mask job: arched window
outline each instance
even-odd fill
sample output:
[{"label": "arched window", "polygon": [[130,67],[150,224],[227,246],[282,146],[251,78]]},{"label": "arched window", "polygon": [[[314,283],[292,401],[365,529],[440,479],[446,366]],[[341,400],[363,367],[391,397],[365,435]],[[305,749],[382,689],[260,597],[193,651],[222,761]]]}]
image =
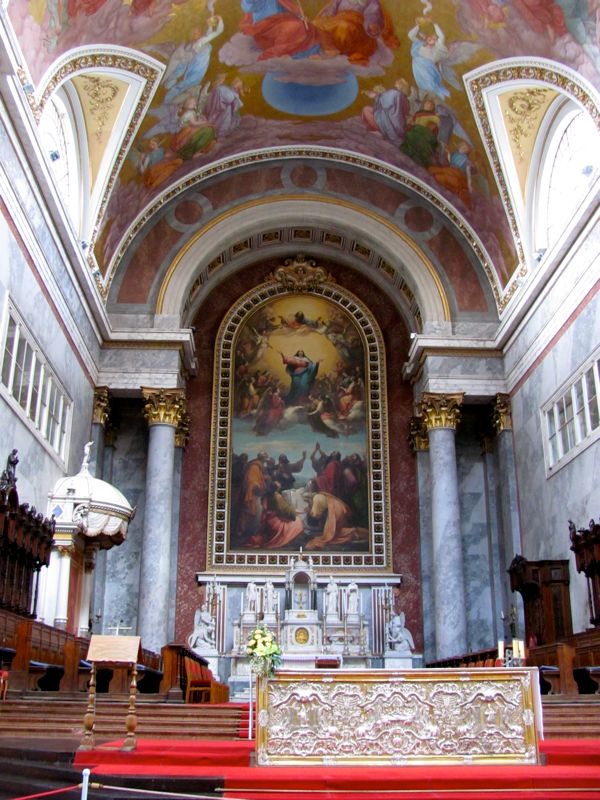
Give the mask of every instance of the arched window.
[{"label": "arched window", "polygon": [[81,225],[82,199],[82,186],[79,151],[75,131],[75,126],[67,98],[60,89],[46,102],[40,122],[40,139],[55,179],[56,186],[75,233],[79,236]]},{"label": "arched window", "polygon": [[575,220],[579,210],[586,206],[586,199],[600,177],[600,135],[590,115],[570,100],[563,101],[553,115],[543,138],[543,148],[540,154],[534,198],[533,216],[534,222],[533,239],[536,256],[539,260],[547,249],[557,242]]}]

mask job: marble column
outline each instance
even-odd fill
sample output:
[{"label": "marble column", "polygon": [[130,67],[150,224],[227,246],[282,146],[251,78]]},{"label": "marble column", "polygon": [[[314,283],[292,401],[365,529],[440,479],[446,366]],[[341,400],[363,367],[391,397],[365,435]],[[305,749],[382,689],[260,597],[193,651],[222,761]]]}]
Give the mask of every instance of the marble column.
[{"label": "marble column", "polygon": [[142,638],[142,646],[157,653],[168,641],[168,622],[170,602],[171,549],[171,533],[173,521],[173,491],[175,452],[175,433],[184,412],[185,397],[181,389],[144,389],[142,391],[145,402],[144,414],[149,426],[149,435],[145,493],[144,526],[140,572],[138,615],[138,633]]},{"label": "marble column", "polygon": [[463,394],[443,394],[424,393],[418,408],[428,434],[430,455],[432,543],[434,585],[436,656],[437,660],[460,655],[467,650],[467,632],[463,564],[463,545],[461,532],[455,438],[456,426],[459,420]]},{"label": "marble column", "polygon": [[81,597],[79,610],[78,633],[79,637],[87,637],[90,632],[90,624],[92,616],[91,611],[91,606],[92,590],[94,575],[96,549],[93,545],[86,548],[84,555],[84,571],[81,577]]},{"label": "marble column", "polygon": [[[94,393],[91,432],[91,440],[95,442],[90,455],[89,471],[94,477],[110,481],[105,475],[105,464],[107,444],[107,428],[109,424],[110,410],[110,402],[109,391],[107,387],[96,387]],[[92,620],[92,633],[102,633],[103,629],[105,587],[106,579],[106,551],[102,550],[97,552],[91,574],[87,577],[90,583],[90,590],[87,601],[89,605],[87,618]]]},{"label": "marble column", "polygon": [[498,497],[502,534],[502,549],[504,585],[504,594],[517,609],[518,630],[524,632],[524,614],[521,596],[517,593],[511,597],[509,577],[507,571],[515,555],[522,554],[522,545],[518,501],[518,494],[510,396],[506,394],[496,394],[493,412],[493,422],[496,433],[498,460]]},{"label": "marble column", "polygon": [[71,558],[72,546],[59,545],[53,555],[58,557],[59,561],[58,580],[55,614],[53,622],[54,627],[66,630],[68,619],[69,586],[70,582]]},{"label": "marble column", "polygon": [[435,660],[436,656],[435,645],[435,631],[433,577],[433,547],[431,521],[431,485],[429,455],[429,440],[424,422],[422,417],[412,417],[410,425],[409,442],[416,459],[419,506],[420,536],[421,587],[423,622],[424,648],[423,656],[425,663]]}]

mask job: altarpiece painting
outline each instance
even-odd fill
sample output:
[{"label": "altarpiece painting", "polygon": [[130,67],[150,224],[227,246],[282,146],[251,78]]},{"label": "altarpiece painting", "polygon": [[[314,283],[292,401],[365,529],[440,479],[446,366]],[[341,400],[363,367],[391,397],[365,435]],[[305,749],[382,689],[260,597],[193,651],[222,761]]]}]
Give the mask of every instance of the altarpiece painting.
[{"label": "altarpiece painting", "polygon": [[388,506],[389,487],[386,449],[385,356],[380,331],[365,305],[335,283],[325,270],[300,256],[277,269],[265,283],[246,295],[231,309],[222,323],[216,346],[213,409],[213,433],[208,568],[234,568],[286,564],[291,553],[308,552],[317,566],[390,569]]}]

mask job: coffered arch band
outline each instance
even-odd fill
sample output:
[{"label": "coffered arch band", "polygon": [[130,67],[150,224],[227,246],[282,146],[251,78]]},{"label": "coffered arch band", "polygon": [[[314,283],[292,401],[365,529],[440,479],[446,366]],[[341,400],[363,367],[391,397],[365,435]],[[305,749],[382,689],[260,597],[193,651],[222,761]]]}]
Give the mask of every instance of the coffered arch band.
[{"label": "coffered arch band", "polygon": [[[414,294],[421,312],[424,330],[428,323],[437,324],[451,320],[451,305],[444,285],[433,265],[421,248],[396,226],[380,215],[365,210],[356,205],[327,198],[306,199],[287,196],[254,201],[224,213],[199,230],[174,259],[168,269],[159,290],[156,310],[158,314],[183,316],[184,312],[187,320],[191,320],[207,297],[225,278],[249,263],[248,254],[223,268],[215,271],[198,292],[191,307],[185,308],[190,288],[201,271],[220,253],[231,245],[233,231],[237,240],[252,236],[273,226],[332,227],[348,236],[357,238],[395,268],[399,276],[406,280]],[[358,262],[352,264],[376,281],[395,303],[394,285],[383,274],[375,275],[375,271]],[[314,245],[310,252],[312,257],[320,255],[331,257],[332,253],[325,249],[320,251]],[[269,250],[269,255],[281,255],[275,250]],[[256,260],[256,253],[249,259]]]}]

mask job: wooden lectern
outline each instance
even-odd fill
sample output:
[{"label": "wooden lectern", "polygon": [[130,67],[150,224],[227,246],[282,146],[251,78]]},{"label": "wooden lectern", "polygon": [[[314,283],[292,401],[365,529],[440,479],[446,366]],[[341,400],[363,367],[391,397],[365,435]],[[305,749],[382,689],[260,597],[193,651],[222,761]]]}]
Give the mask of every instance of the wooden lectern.
[{"label": "wooden lectern", "polygon": [[84,730],[79,749],[84,750],[94,749],[95,743],[94,732],[96,697],[96,670],[98,666],[113,668],[126,668],[130,674],[129,691],[129,700],[126,718],[126,734],[122,750],[133,750],[136,746],[135,732],[137,725],[137,719],[135,706],[137,689],[137,665],[141,659],[141,637],[137,636],[99,635],[92,635],[86,659],[91,663],[91,676],[89,684],[88,704],[84,718]]}]

